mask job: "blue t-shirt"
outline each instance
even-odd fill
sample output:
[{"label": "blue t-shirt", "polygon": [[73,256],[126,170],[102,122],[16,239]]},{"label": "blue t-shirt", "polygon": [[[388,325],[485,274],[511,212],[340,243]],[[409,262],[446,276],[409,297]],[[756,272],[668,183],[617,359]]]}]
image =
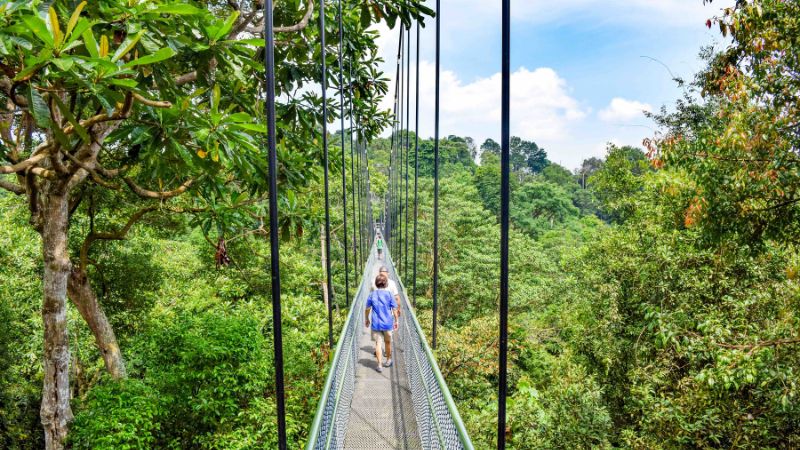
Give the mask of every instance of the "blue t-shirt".
[{"label": "blue t-shirt", "polygon": [[371,329],[375,331],[388,331],[393,329],[394,322],[394,318],[391,310],[397,308],[397,304],[391,292],[385,289],[378,289],[369,294],[366,304],[366,308],[371,308]]}]

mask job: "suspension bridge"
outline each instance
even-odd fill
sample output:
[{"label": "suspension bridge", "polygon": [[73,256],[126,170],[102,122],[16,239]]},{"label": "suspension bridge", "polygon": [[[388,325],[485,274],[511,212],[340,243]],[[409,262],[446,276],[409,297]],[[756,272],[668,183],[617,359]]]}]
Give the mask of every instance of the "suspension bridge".
[{"label": "suspension bridge", "polygon": [[[338,339],[333,336],[332,301],[328,301],[328,338],[331,348],[336,347],[306,445],[306,450],[349,449],[473,449],[472,443],[418,320],[392,256],[396,252],[405,279],[411,266],[412,299],[416,298],[417,260],[418,137],[414,141],[412,158],[410,137],[411,25],[401,25],[397,56],[388,190],[381,213],[381,221],[388,246],[383,260],[378,261],[374,235],[377,229],[371,212],[368,144],[353,139],[353,110],[349,110],[350,128],[345,127],[345,90],[352,109],[352,91],[345,82],[341,0],[337,4],[338,28],[338,84],[341,148],[341,173],[343,214],[345,294],[349,304],[349,312]],[[276,394],[279,449],[285,450],[287,445],[284,387],[277,191],[277,153],[275,139],[275,43],[271,0],[265,0],[264,16],[269,179],[269,202]],[[502,46],[501,138],[500,281],[497,448],[504,449],[506,429],[509,193],[510,165],[509,127],[510,107],[510,0],[501,0]],[[391,278],[399,284],[401,316],[394,340],[394,366],[378,373],[368,328],[363,326],[363,312],[378,265],[386,265]],[[434,161],[433,312],[431,344],[435,350],[437,339],[439,172],[439,154],[441,11],[440,0],[436,0],[435,105]],[[331,255],[328,132],[325,2],[320,2],[319,22],[321,41],[322,134],[324,163],[325,212],[325,255]],[[420,24],[416,22],[416,132],[419,128],[419,70]],[[345,153],[345,132],[350,134],[351,215],[348,220],[347,168]],[[364,269],[356,294],[350,297],[350,265]],[[333,295],[330,258],[326,258],[326,291]],[[413,208],[409,203],[410,163],[413,158]],[[412,209],[413,241],[409,237],[409,213]],[[352,82],[352,64],[348,63],[348,83]]]}]

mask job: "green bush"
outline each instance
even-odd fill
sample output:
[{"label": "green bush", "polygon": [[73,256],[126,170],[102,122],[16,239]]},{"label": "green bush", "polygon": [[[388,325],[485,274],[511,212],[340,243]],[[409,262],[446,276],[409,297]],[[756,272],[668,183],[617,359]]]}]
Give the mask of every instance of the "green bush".
[{"label": "green bush", "polygon": [[76,415],[70,436],[70,442],[74,449],[121,450],[153,448],[160,427],[159,416],[164,414],[158,392],[140,380],[132,379],[117,381],[107,379],[93,388]]}]

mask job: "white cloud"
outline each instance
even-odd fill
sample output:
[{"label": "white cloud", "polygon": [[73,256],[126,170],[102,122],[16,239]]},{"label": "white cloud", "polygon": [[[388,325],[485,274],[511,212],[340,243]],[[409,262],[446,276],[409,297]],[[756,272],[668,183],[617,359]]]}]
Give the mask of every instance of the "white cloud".
[{"label": "white cloud", "polygon": [[652,112],[652,106],[648,104],[633,100],[628,100],[617,97],[612,99],[608,107],[598,112],[599,118],[606,122],[621,123],[628,122],[634,119],[644,118],[643,111]]},{"label": "white cloud", "polygon": [[[572,126],[586,117],[590,111],[570,95],[568,83],[551,68],[539,68],[532,71],[522,67],[511,74],[511,134],[545,145],[566,139],[570,136]],[[468,83],[461,79],[452,71],[442,70],[440,76],[440,122],[440,132],[443,137],[451,134],[474,137],[479,143],[489,136],[496,139],[500,132],[501,112],[500,108],[501,82],[500,72]],[[434,130],[435,68],[433,63],[424,60],[420,65],[420,134],[424,137],[433,135]],[[411,127],[414,127],[413,104],[415,96],[412,85],[411,99],[412,105]],[[386,97],[381,107],[390,109],[392,97]]]}]

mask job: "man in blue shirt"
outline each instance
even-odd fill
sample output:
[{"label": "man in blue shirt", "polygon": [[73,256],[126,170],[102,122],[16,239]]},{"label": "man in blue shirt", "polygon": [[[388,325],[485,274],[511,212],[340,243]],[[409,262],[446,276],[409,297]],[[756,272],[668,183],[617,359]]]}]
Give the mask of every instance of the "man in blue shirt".
[{"label": "man in blue shirt", "polygon": [[[376,289],[369,294],[366,304],[365,317],[365,327],[371,327],[371,333],[372,339],[375,343],[375,354],[378,362],[377,371],[382,372],[384,367],[392,367],[392,361],[391,345],[392,337],[392,331],[397,328],[398,310],[398,306],[392,293],[387,289],[388,283],[388,276],[384,273],[379,273],[375,281]],[[385,343],[387,361],[382,364],[382,358],[383,354],[382,343]]]}]

